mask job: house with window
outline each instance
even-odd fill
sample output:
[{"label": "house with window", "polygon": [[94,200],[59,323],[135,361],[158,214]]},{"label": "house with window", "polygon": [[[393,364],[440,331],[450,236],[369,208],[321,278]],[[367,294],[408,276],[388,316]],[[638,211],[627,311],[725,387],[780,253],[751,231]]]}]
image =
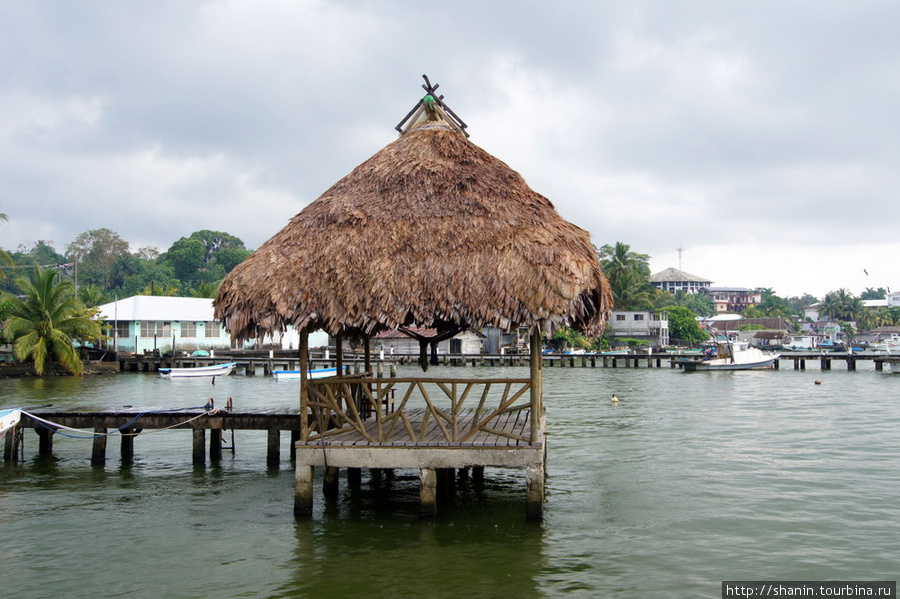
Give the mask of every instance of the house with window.
[{"label": "house with window", "polygon": [[664,312],[638,311],[611,311],[608,322],[608,330],[613,341],[617,338],[631,338],[651,341],[654,345],[661,347],[669,345],[669,331],[668,314]]},{"label": "house with window", "polygon": [[[387,354],[418,354],[420,350],[419,341],[397,330],[389,330],[378,333],[372,340],[372,348],[377,351],[383,351]],[[460,333],[453,337],[437,344],[437,354],[480,354],[483,350],[483,342],[485,335],[477,331],[469,329]],[[436,336],[436,329],[413,327],[409,327],[409,331],[428,337]]]},{"label": "house with window", "polygon": [[[106,325],[104,332],[110,339],[109,345],[117,352],[143,353],[148,352],[175,353],[232,348],[231,337],[220,321],[214,319],[213,300],[208,298],[197,298],[138,295],[101,305],[98,309]],[[263,342],[263,346],[285,349],[299,348],[299,337],[291,327],[276,339],[267,337]],[[328,341],[327,334],[321,332],[310,335],[310,347],[326,346]],[[249,342],[244,347],[253,347],[255,343]]]},{"label": "house with window", "polygon": [[740,313],[746,308],[759,305],[762,300],[762,295],[748,288],[738,287],[708,287],[704,291],[709,297],[713,303],[716,314],[733,313]]},{"label": "house with window", "polygon": [[702,292],[711,285],[711,281],[671,267],[650,276],[650,284],[657,288],[674,294],[679,291],[683,291],[687,293],[698,293]]}]

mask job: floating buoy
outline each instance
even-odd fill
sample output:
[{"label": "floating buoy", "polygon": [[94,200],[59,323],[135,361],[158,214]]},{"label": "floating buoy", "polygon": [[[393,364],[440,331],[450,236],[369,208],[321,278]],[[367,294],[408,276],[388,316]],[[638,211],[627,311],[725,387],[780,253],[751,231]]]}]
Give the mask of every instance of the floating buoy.
[{"label": "floating buoy", "polygon": [[820,385],[822,384],[821,380],[816,379],[814,382],[815,385]]}]

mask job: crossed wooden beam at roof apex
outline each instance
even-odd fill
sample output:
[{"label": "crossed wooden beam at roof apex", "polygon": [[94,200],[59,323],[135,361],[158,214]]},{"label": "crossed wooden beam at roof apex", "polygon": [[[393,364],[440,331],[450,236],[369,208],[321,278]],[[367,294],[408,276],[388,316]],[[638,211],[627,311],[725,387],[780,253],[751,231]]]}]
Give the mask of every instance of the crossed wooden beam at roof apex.
[{"label": "crossed wooden beam at roof apex", "polygon": [[443,101],[444,96],[435,94],[440,84],[432,84],[426,75],[422,75],[425,82],[421,87],[426,91],[426,95],[420,99],[395,128],[398,132],[403,133],[403,126],[421,109],[427,105],[429,109],[436,105],[441,109],[441,115],[453,125],[468,138],[469,136],[466,130],[467,124],[452,111]]}]

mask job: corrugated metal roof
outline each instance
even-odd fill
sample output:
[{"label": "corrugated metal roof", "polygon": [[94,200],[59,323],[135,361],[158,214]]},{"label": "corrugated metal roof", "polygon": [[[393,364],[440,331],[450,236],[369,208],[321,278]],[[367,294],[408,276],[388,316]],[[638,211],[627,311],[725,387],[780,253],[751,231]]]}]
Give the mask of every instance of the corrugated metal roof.
[{"label": "corrugated metal roof", "polygon": [[196,298],[137,295],[99,306],[100,314],[107,320],[134,321],[214,321],[214,313],[212,304],[213,300],[208,298]]}]

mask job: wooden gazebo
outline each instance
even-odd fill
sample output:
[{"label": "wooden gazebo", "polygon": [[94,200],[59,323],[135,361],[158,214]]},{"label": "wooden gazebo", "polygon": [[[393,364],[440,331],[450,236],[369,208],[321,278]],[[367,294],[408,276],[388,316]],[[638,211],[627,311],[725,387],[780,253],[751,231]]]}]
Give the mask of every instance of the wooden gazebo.
[{"label": "wooden gazebo", "polygon": [[[293,327],[300,332],[300,363],[305,372],[307,360],[306,332],[323,329],[341,340],[352,336],[366,347],[366,373],[311,381],[302,376],[300,393],[301,437],[296,447],[297,481],[295,513],[311,514],[314,467],[326,466],[326,493],[333,489],[336,468],[419,468],[422,478],[422,513],[434,513],[436,475],[442,469],[489,466],[525,467],[528,486],[527,515],[542,516],[545,449],[541,346],[541,336],[565,325],[599,335],[612,300],[587,232],[562,219],[548,199],[530,189],[520,175],[467,139],[464,123],[448,108],[426,77],[426,94],[398,127],[401,136],[352,171],[304,209],[224,279],[214,303],[216,317],[222,320],[235,340],[255,339]],[[434,337],[419,337],[423,370],[428,366],[428,347],[470,327],[528,327],[531,331],[530,377],[518,379],[373,378],[369,362],[368,339],[382,330],[436,329]]]}]

